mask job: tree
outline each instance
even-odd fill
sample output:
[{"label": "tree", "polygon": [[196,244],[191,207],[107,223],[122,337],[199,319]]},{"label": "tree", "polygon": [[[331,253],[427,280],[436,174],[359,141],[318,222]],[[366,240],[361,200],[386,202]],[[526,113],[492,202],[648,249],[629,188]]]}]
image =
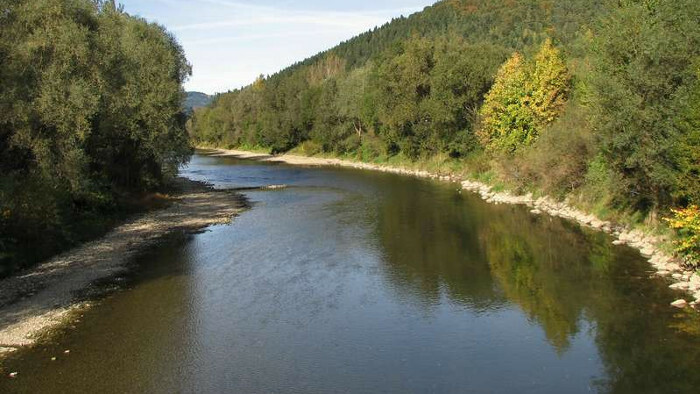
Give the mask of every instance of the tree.
[{"label": "tree", "polygon": [[[178,43],[162,27],[128,15],[112,1],[72,0],[7,0],[0,8],[0,268],[31,262],[71,244],[77,238],[76,229],[84,216],[102,217],[115,209],[119,195],[154,189],[176,174],[178,167],[189,159],[191,150],[184,124],[182,82],[189,76],[190,68]],[[10,264],[1,260],[10,256]]]},{"label": "tree", "polygon": [[528,76],[522,55],[516,52],[508,59],[498,71],[493,86],[486,96],[484,104],[480,112],[481,119],[481,126],[477,133],[482,144],[489,150],[512,153],[521,145],[528,144],[532,142],[536,136],[536,131],[534,127],[534,117],[530,107],[526,104],[528,97],[526,86]]},{"label": "tree", "polygon": [[591,121],[605,158],[621,181],[616,187],[616,204],[628,205],[637,210],[647,211],[673,204],[673,198],[680,186],[677,155],[679,141],[684,140],[686,131],[678,128],[679,103],[683,107],[681,96],[698,78],[695,63],[700,55],[700,30],[697,23],[700,18],[700,3],[693,0],[650,0],[634,2],[622,2],[605,17],[588,48],[592,70],[586,77],[587,93],[586,99],[591,109]]},{"label": "tree", "polygon": [[491,90],[487,95],[481,111],[482,127],[478,134],[482,142],[489,150],[510,153],[515,152],[518,148],[532,144],[548,125],[552,123],[560,114],[568,95],[570,83],[570,76],[559,51],[552,44],[551,40],[546,39],[530,64],[517,52],[501,67]]},{"label": "tree", "polygon": [[536,127],[540,131],[553,122],[560,115],[568,96],[570,88],[570,75],[559,50],[554,46],[548,37],[542,45],[534,60],[534,65],[527,81],[527,89],[530,95],[528,105],[532,111],[535,119]]}]

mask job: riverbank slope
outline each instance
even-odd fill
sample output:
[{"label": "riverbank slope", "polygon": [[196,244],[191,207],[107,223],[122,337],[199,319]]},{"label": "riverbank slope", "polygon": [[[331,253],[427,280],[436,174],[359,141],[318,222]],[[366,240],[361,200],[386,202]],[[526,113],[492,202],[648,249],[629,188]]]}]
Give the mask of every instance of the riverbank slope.
[{"label": "riverbank slope", "polygon": [[435,179],[443,181],[457,183],[461,189],[476,193],[487,202],[498,204],[516,204],[530,206],[532,214],[547,214],[572,220],[582,225],[610,234],[614,239],[613,243],[617,245],[628,245],[640,251],[641,255],[648,259],[654,270],[651,274],[668,278],[670,287],[679,291],[679,300],[669,300],[674,306],[681,307],[687,306],[700,307],[700,275],[692,270],[682,266],[674,257],[665,251],[669,249],[667,238],[642,229],[633,229],[625,225],[600,219],[594,215],[576,208],[566,202],[561,202],[547,196],[536,198],[531,194],[519,195],[506,191],[497,191],[490,185],[451,174],[440,174],[421,169],[413,169],[397,166],[368,163],[344,159],[306,156],[291,154],[271,155],[262,153],[231,149],[208,148],[202,147],[213,155],[234,157],[244,159],[308,166],[336,166],[393,173]]},{"label": "riverbank slope", "polygon": [[216,190],[202,183],[179,178],[176,185],[178,192],[169,206],[146,214],[115,228],[104,237],[71,250],[35,267],[0,281],[0,356],[21,347],[34,344],[43,333],[62,324],[72,312],[88,306],[90,289],[96,281],[109,278],[124,272],[132,258],[168,234],[195,231],[211,225],[227,223],[247,206],[245,198],[240,194],[224,190]]}]

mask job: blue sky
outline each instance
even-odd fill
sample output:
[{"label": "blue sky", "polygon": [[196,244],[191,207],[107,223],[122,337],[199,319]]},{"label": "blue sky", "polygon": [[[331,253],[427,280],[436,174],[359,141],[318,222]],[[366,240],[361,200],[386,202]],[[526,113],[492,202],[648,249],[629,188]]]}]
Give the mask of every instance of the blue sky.
[{"label": "blue sky", "polygon": [[129,14],[138,15],[166,26],[180,41],[193,68],[193,75],[186,84],[186,89],[212,93],[225,91],[250,84],[259,74],[270,74],[365,31],[401,15],[408,15],[432,4],[434,0],[299,0],[295,1],[247,0],[118,0]]}]

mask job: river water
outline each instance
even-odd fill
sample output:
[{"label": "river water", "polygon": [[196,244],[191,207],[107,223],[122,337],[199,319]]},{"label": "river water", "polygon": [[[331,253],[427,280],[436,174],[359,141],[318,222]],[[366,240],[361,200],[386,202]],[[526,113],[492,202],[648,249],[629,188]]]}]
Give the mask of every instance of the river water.
[{"label": "river water", "polygon": [[[557,393],[596,392],[697,392],[700,388],[700,323],[695,312],[668,307],[675,298],[664,279],[650,278],[651,268],[632,248],[613,246],[609,237],[556,218],[532,215],[523,207],[486,204],[474,195],[458,192],[455,185],[395,175],[338,168],[307,168],[196,155],[182,174],[223,188],[281,184],[290,185],[284,190],[245,192],[253,207],[228,225],[212,227],[204,233],[172,237],[139,258],[126,288],[111,294],[48,344],[17,353],[3,363],[0,392],[236,392],[240,393],[509,392]],[[9,371],[20,372],[14,380],[6,377]]]}]

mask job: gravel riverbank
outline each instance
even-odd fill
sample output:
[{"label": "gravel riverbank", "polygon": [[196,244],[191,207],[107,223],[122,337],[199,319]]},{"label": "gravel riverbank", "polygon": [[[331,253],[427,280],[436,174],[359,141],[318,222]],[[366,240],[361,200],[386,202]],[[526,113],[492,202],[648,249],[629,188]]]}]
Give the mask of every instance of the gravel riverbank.
[{"label": "gravel riverbank", "polygon": [[178,193],[169,207],[147,213],[116,228],[100,239],[83,245],[35,267],[0,281],[0,356],[25,346],[34,344],[42,334],[66,321],[73,312],[89,306],[89,291],[96,281],[109,278],[124,272],[133,257],[165,236],[172,233],[196,231],[211,225],[227,223],[247,206],[245,199],[241,194],[223,190],[215,190],[201,183],[178,178]]}]

